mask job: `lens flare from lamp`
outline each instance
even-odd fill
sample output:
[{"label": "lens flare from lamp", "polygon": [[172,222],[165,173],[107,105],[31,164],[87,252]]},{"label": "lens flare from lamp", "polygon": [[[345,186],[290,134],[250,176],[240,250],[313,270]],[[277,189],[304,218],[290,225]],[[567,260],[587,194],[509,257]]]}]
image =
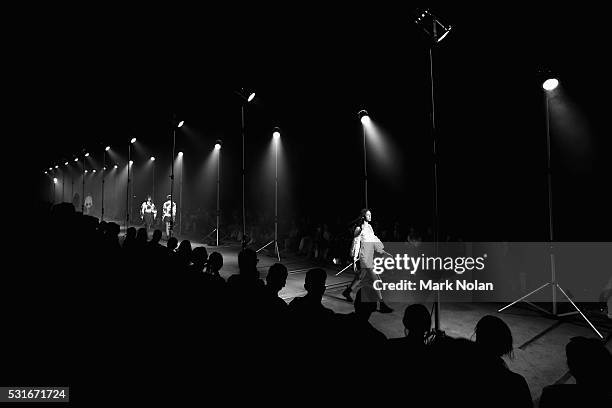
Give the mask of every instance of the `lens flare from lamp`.
[{"label": "lens flare from lamp", "polygon": [[558,86],[559,82],[556,78],[550,78],[552,79],[547,79],[543,84],[543,89],[547,91],[551,91],[555,89]]}]

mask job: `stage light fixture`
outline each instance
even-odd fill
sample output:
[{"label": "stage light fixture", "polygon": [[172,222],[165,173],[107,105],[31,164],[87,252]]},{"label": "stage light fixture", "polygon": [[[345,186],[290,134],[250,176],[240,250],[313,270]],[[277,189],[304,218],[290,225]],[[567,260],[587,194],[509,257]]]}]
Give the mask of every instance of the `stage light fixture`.
[{"label": "stage light fixture", "polygon": [[280,128],[276,127],[275,127],[273,131],[273,136],[274,140],[278,140],[279,139],[281,135],[280,130]]},{"label": "stage light fixture", "polygon": [[95,173],[96,173],[96,169],[93,169],[92,172]]},{"label": "stage light fixture", "polygon": [[75,157],[74,162],[78,162],[78,160],[80,159],[76,158]]},{"label": "stage light fixture", "polygon": [[153,156],[151,156],[150,159],[150,161],[155,161],[155,157]]},{"label": "stage light fixture", "polygon": [[57,178],[53,178],[53,181],[56,185],[58,181],[58,179]]},{"label": "stage light fixture", "polygon": [[107,146],[105,149],[105,151],[109,151],[110,150],[110,146]]},{"label": "stage light fixture", "polygon": [[247,102],[251,102],[254,98],[255,96],[255,92],[251,92],[248,97],[247,100]]},{"label": "stage light fixture", "polygon": [[222,146],[222,141],[220,140],[216,140],[214,147],[215,150],[220,150]]},{"label": "stage light fixture", "polygon": [[427,9],[423,10],[417,10],[415,19],[415,23],[422,29],[434,44],[439,43],[449,34],[452,29],[452,26],[441,22],[439,18],[433,14]]},{"label": "stage light fixture", "polygon": [[116,165],[115,163],[114,168],[117,169],[118,167],[117,163]]},{"label": "stage light fixture", "polygon": [[63,164],[66,166],[68,166],[69,162],[67,161]]},{"label": "stage light fixture", "polygon": [[54,169],[51,167],[49,167],[49,171],[52,171]]},{"label": "stage light fixture", "polygon": [[367,111],[366,110],[363,110],[359,111],[358,115],[362,124],[365,125],[369,124],[370,120],[370,118]]},{"label": "stage light fixture", "polygon": [[84,173],[87,174],[88,172],[88,170],[85,170]]},{"label": "stage light fixture", "polygon": [[89,153],[87,153],[89,152],[85,153],[84,157],[89,157]]},{"label": "stage light fixture", "polygon": [[559,83],[559,81],[555,78],[551,78],[546,80],[545,80],[542,85],[544,90],[549,91],[556,89]]},{"label": "stage light fixture", "polygon": [[132,138],[130,142],[131,144],[135,143],[137,139],[135,138],[136,137]]},{"label": "stage light fixture", "polygon": [[177,127],[180,128],[184,125],[184,121],[182,120],[178,123]]},{"label": "stage light fixture", "polygon": [[179,153],[178,151],[178,156],[181,157],[183,156],[183,152],[181,150]]},{"label": "stage light fixture", "polygon": [[133,160],[130,160],[129,163],[130,166],[134,165],[133,164]]},{"label": "stage light fixture", "polygon": [[58,169],[60,167],[57,165],[56,164],[55,169]]}]

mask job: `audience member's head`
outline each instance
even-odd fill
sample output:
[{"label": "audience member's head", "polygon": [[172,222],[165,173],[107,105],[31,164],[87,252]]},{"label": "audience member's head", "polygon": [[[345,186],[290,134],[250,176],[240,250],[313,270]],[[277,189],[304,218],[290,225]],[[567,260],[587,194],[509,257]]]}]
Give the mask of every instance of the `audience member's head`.
[{"label": "audience member's head", "polygon": [[126,235],[126,239],[130,239],[129,240],[137,238],[136,237],[136,228],[132,227],[129,227],[127,230]]},{"label": "audience member's head", "polygon": [[176,237],[170,237],[167,241],[167,247],[170,251],[174,251],[178,246],[178,241]]},{"label": "audience member's head", "polygon": [[257,255],[255,251],[249,248],[246,248],[239,252],[238,258],[238,262],[239,270],[240,274],[246,276],[258,279],[257,262],[258,262]]},{"label": "audience member's head", "polygon": [[360,289],[357,294],[354,303],[355,313],[359,318],[367,321],[370,317],[376,310],[377,306],[377,302],[369,302],[363,301],[362,294],[362,290]]},{"label": "audience member's head", "polygon": [[186,261],[190,261],[191,260],[192,250],[191,244],[189,240],[183,240],[179,245],[176,253]]},{"label": "audience member's head", "polygon": [[566,354],[568,367],[575,379],[577,384],[584,385],[602,385],[609,386],[612,382],[612,355],[602,342],[596,339],[587,338],[579,336],[571,338],[569,342],[566,346]]},{"label": "audience member's head", "polygon": [[154,230],[151,241],[151,243],[158,244],[160,241],[162,237],[162,231],[158,229],[157,229],[155,230]]},{"label": "audience member's head", "polygon": [[207,262],[208,258],[208,254],[206,248],[203,246],[199,246],[201,247],[196,247],[192,252],[192,262],[196,268],[201,272],[204,268]]},{"label": "audience member's head", "polygon": [[486,352],[495,355],[496,357],[507,356],[511,355],[513,348],[513,343],[512,334],[509,327],[503,320],[498,317],[490,315],[487,315],[480,319],[476,326],[475,332],[476,338],[476,343]]},{"label": "audience member's head", "polygon": [[322,298],[326,288],[325,286],[327,275],[324,269],[320,268],[315,268],[307,271],[305,279],[304,287],[307,291],[309,295],[320,298]]},{"label": "audience member's head", "polygon": [[288,275],[287,268],[283,264],[279,263],[274,263],[269,269],[268,273],[266,277],[266,285],[276,292],[280,291],[285,285]]},{"label": "audience member's head", "polygon": [[139,244],[143,244],[147,242],[148,240],[148,236],[146,228],[142,227],[143,228],[139,228],[137,233],[136,240]]},{"label": "audience member's head", "polygon": [[423,304],[413,304],[406,307],[402,321],[407,336],[423,339],[425,334],[429,332],[431,328],[431,316],[429,311]]},{"label": "audience member's head", "polygon": [[218,252],[214,252],[209,255],[208,262],[208,271],[211,273],[215,274],[219,272],[223,266],[223,259],[222,255]]}]

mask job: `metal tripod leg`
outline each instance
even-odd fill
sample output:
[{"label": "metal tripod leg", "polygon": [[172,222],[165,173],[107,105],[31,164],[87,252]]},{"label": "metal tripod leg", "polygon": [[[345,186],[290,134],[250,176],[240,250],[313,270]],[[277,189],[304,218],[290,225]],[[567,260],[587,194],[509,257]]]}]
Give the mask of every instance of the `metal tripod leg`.
[{"label": "metal tripod leg", "polygon": [[[576,310],[589,325],[596,333],[602,340],[604,337],[595,327],[576,305],[563,290],[558,284],[555,284],[555,285],[572,305]],[[568,314],[563,314],[566,315]]]},{"label": "metal tripod leg", "polygon": [[256,251],[257,253],[264,249],[273,243],[275,244],[275,247],[276,255],[280,263],[281,258],[280,257],[280,252],[278,247],[278,243],[276,240],[272,240],[257,250]]}]

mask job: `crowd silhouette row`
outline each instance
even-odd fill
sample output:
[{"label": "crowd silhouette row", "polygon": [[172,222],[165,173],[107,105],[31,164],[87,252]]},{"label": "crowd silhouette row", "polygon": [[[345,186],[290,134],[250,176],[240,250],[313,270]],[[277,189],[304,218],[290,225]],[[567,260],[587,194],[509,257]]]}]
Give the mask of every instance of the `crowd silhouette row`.
[{"label": "crowd silhouette row", "polygon": [[[501,318],[488,315],[478,321],[472,339],[453,338],[432,330],[430,311],[422,304],[407,305],[398,324],[404,327],[405,337],[389,339],[369,321],[377,305],[362,301],[360,292],[356,294],[353,313],[337,313],[322,304],[328,274],[321,267],[307,270],[304,283],[306,294],[287,302],[278,295],[287,282],[287,268],[280,262],[261,272],[255,250],[247,248],[238,253],[238,273],[223,279],[223,255],[172,237],[162,244],[162,232],[155,229],[150,240],[146,229],[129,228],[124,238],[120,240],[120,226],[77,213],[71,204],[41,207],[41,229],[45,243],[10,276],[11,294],[5,299],[20,318],[15,327],[23,333],[13,345],[21,350],[42,345],[54,356],[67,356],[61,378],[68,382],[79,382],[81,374],[111,370],[115,381],[157,381],[161,378],[185,378],[212,395],[222,389],[228,400],[248,390],[258,390],[270,399],[302,393],[315,400],[327,390],[336,390],[333,403],[354,403],[366,396],[382,402],[399,399],[409,406],[423,406],[416,401],[431,401],[433,405],[533,407],[531,391],[524,377],[510,370],[503,358],[512,356],[513,346],[511,330]],[[573,338],[566,346],[568,366],[577,384],[545,387],[539,406],[589,406],[586,401],[604,401],[611,382],[611,354],[597,339]],[[42,364],[33,356],[31,360],[7,359],[17,374],[31,375],[34,368],[39,371],[41,381],[58,375],[58,365]]]}]

